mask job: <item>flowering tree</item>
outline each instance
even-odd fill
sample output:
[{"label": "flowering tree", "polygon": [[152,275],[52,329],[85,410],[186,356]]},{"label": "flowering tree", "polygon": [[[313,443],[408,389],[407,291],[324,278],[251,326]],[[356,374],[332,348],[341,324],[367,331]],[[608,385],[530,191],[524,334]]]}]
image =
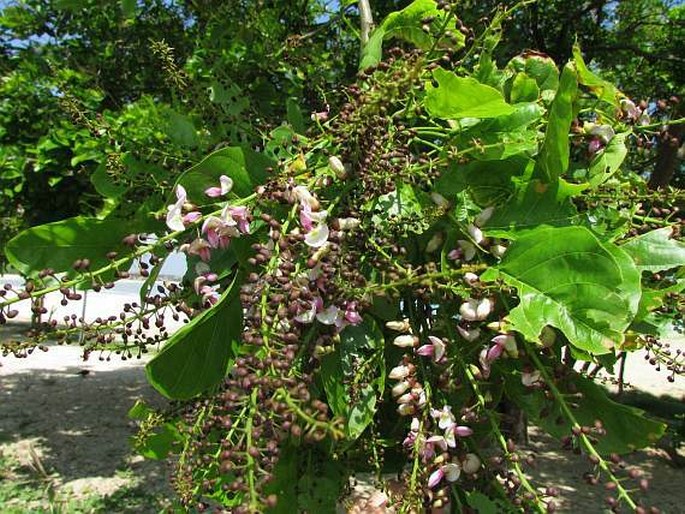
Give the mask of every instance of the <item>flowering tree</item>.
[{"label": "flowering tree", "polygon": [[[130,356],[162,346],[146,367],[149,382],[172,403],[160,413],[138,403],[130,414],[142,424],[136,445],[146,457],[173,459],[175,491],[187,507],[242,512],[332,511],[352,471],[396,472],[401,494],[375,496],[376,506],[393,503],[403,512],[554,511],[554,490],[539,487],[525,475],[526,460],[517,453],[514,424],[503,406],[513,406],[589,461],[588,481],[610,483],[609,507],[647,512],[626,482],[638,473],[621,469],[621,454],[657,441],[666,428],[637,410],[613,402],[593,380],[589,367],[610,369],[628,352],[647,348],[677,376],[683,364],[660,346],[659,335],[681,321],[685,245],[678,241],[681,219],[675,207],[659,207],[639,177],[622,168],[627,140],[653,128],[641,108],[587,68],[578,47],[561,72],[547,56],[527,51],[500,68],[491,59],[505,11],[478,37],[471,40],[450,4],[418,0],[379,23],[363,49],[358,82],[342,91],[339,106],[313,113],[306,132],[285,124],[267,138],[260,153],[246,147],[222,147],[179,176],[166,208],[124,226],[118,221],[81,217],[28,229],[6,245],[7,259],[30,278],[23,290],[1,290],[0,321],[15,316],[14,303],[29,299],[37,315],[44,312],[40,297],[59,290],[67,301],[80,298],[79,290],[108,288],[136,260],[146,277],[140,300],[118,316],[62,326],[54,320],[38,325],[29,341],[5,343],[5,351],[23,355],[49,337],[68,341],[74,332],[85,333],[85,355],[114,351]],[[181,286],[154,287],[164,257],[175,248],[188,254],[189,270]],[[170,316],[188,323],[171,336],[164,323]],[[405,44],[384,53],[383,46],[393,39]]]}]

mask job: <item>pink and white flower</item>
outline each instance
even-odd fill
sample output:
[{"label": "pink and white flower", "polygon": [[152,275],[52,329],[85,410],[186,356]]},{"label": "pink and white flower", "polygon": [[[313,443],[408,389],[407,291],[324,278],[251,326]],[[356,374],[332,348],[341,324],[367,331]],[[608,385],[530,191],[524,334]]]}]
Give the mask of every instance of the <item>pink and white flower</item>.
[{"label": "pink and white flower", "polygon": [[205,190],[205,193],[208,197],[215,198],[226,195],[231,190],[233,186],[233,182],[231,178],[225,175],[221,175],[219,179],[220,185],[218,186],[211,187]]},{"label": "pink and white flower", "polygon": [[187,194],[185,189],[182,185],[177,185],[176,192],[177,201],[173,204],[168,206],[168,212],[166,218],[166,225],[173,231],[181,231],[185,230],[185,225],[183,221],[183,207],[187,200]]},{"label": "pink and white flower", "polygon": [[461,473],[461,469],[457,463],[452,462],[441,466],[429,476],[427,485],[430,489],[434,488],[441,483],[443,479],[444,479],[451,483],[457,481]]},{"label": "pink and white flower", "polygon": [[463,319],[467,321],[481,321],[487,318],[492,311],[494,306],[492,300],[486,298],[479,300],[470,298],[460,306],[460,313]]},{"label": "pink and white flower", "polygon": [[435,363],[439,363],[444,358],[446,350],[446,345],[443,340],[437,337],[433,336],[428,336],[429,342],[428,344],[423,345],[416,350],[416,353],[421,356],[430,357]]}]

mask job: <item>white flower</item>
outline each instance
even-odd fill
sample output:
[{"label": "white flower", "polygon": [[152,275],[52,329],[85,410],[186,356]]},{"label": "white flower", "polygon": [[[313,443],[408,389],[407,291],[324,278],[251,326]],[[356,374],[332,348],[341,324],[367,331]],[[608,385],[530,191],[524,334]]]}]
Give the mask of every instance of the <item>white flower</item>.
[{"label": "white flower", "polygon": [[493,305],[491,300],[487,298],[480,300],[481,301],[470,298],[460,306],[460,313],[463,319],[467,321],[481,321],[487,318],[492,311]]},{"label": "white flower", "polygon": [[484,237],[483,233],[480,228],[474,225],[469,225],[467,229],[469,234],[472,239],[476,244],[480,244],[484,239]]},{"label": "white flower", "polygon": [[477,274],[470,272],[468,272],[464,274],[464,280],[467,284],[472,286],[478,282],[479,278]]},{"label": "white flower", "polygon": [[409,383],[406,381],[401,381],[396,384],[396,385],[392,387],[391,392],[393,397],[397,397],[405,393],[410,387]]},{"label": "white flower", "polygon": [[327,325],[331,325],[335,324],[337,319],[339,315],[339,309],[335,305],[331,305],[326,309],[316,314],[316,319],[323,324]]},{"label": "white flower", "polygon": [[173,231],[180,231],[185,230],[185,226],[183,222],[183,217],[182,213],[183,207],[187,200],[187,193],[183,186],[177,184],[176,191],[176,195],[177,199],[176,203],[168,206],[168,211],[166,221],[167,226]]},{"label": "white flower", "polygon": [[438,420],[438,425],[441,429],[445,430],[453,428],[456,424],[456,419],[452,413],[451,406],[445,405],[441,410],[431,409],[431,415],[434,419]]},{"label": "white flower", "polygon": [[329,231],[328,226],[324,223],[320,223],[305,235],[305,243],[309,246],[315,248],[319,248],[326,244],[328,240],[329,235]]},{"label": "white flower", "polygon": [[398,414],[405,416],[413,415],[416,411],[416,407],[413,404],[407,403],[403,404],[400,404],[397,409]]}]

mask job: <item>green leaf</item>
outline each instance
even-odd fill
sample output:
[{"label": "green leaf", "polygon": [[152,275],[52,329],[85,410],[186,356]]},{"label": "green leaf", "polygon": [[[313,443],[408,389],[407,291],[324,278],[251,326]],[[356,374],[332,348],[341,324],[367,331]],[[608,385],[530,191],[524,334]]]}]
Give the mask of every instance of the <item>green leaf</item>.
[{"label": "green leaf", "polygon": [[91,269],[97,269],[110,263],[105,254],[114,250],[124,255],[131,250],[122,244],[122,239],[127,235],[141,230],[145,225],[133,223],[118,219],[100,219],[84,217],[76,217],[61,221],[33,227],[22,232],[9,241],[5,247],[5,253],[10,263],[21,273],[32,274],[49,267],[58,272],[67,272],[73,276],[72,264],[78,259],[88,258],[91,262]]},{"label": "green leaf", "polygon": [[427,204],[419,198],[416,191],[408,184],[402,183],[393,191],[381,196],[376,199],[372,207],[373,213],[370,220],[380,229],[388,229],[392,223],[401,223],[406,222],[406,232],[421,233],[428,228],[424,221],[423,210],[423,206]]},{"label": "green leaf", "polygon": [[511,244],[499,266],[491,268],[480,278],[486,282],[499,278],[518,290],[519,304],[507,315],[514,329],[531,341],[536,341],[544,326],[549,325],[559,328],[573,345],[592,354],[605,354],[623,342],[623,332],[630,324],[637,311],[640,295],[640,275],[628,254],[611,243],[603,244],[585,227],[541,227],[524,234]]},{"label": "green leaf", "polygon": [[563,69],[559,86],[554,99],[550,108],[549,118],[544,141],[538,160],[536,174],[546,182],[553,182],[567,170],[569,165],[569,133],[574,114],[574,104],[577,93],[577,75],[573,63],[568,63]]},{"label": "green leaf", "polygon": [[382,60],[382,45],[385,34],[385,30],[381,27],[377,27],[370,35],[369,39],[362,49],[359,67],[360,70],[375,66]]},{"label": "green leaf", "polygon": [[509,104],[505,102],[500,92],[493,87],[482,84],[470,77],[459,77],[453,73],[438,67],[433,73],[433,77],[439,85],[435,87],[430,83],[426,85],[426,97],[424,102],[428,112],[437,117],[445,119],[454,119],[470,117],[479,118],[494,118],[511,114],[516,110]]},{"label": "green leaf", "polygon": [[475,160],[465,165],[453,162],[436,182],[435,187],[436,191],[448,198],[466,189],[470,191],[475,201],[481,205],[490,205],[498,202],[502,204],[513,194],[515,187],[512,178],[526,173],[526,169],[532,170],[534,163],[531,159],[520,156],[516,156],[501,160]]},{"label": "green leaf", "polygon": [[288,121],[295,131],[295,132],[303,134],[306,129],[303,115],[301,110],[297,101],[292,98],[288,98],[286,101],[286,115]]},{"label": "green leaf", "polygon": [[171,109],[167,109],[164,114],[167,122],[165,129],[167,134],[173,142],[179,145],[193,148],[198,146],[200,142],[196,129],[192,121],[187,117]]},{"label": "green leaf", "polygon": [[[608,398],[604,389],[590,380],[574,373],[568,380],[576,394],[572,402],[578,406],[572,409],[574,416],[581,425],[592,426],[595,421],[599,419],[606,430],[606,435],[600,438],[596,446],[599,452],[604,454],[613,453],[623,454],[655,443],[664,433],[666,425],[644,417],[644,410],[617,403]],[[526,412],[532,421],[554,437],[560,438],[569,434],[572,426],[563,416],[556,402],[546,401],[544,392],[524,387],[518,374],[507,374],[505,378],[507,395]],[[546,412],[547,416],[541,416],[541,412]]]},{"label": "green leaf", "polygon": [[106,163],[101,163],[91,175],[90,180],[98,193],[106,198],[118,198],[127,191],[127,187],[125,185],[117,183],[111,175],[107,171]]},{"label": "green leaf", "polygon": [[621,248],[631,256],[640,271],[646,271],[657,272],[685,265],[685,243],[672,238],[673,231],[671,227],[664,227],[633,238],[621,245]]},{"label": "green leaf", "polygon": [[598,98],[615,106],[619,106],[621,94],[614,85],[602,79],[590,71],[583,60],[581,51],[579,46],[575,44],[572,51],[574,60],[578,73],[579,82],[589,88]]},{"label": "green leaf", "polygon": [[512,178],[518,185],[517,193],[505,204],[497,209],[485,226],[485,230],[488,235],[507,238],[516,238],[522,232],[541,225],[552,226],[565,226],[573,224],[578,214],[575,207],[569,198],[578,192],[578,188],[561,180],[554,184],[548,184],[536,179],[529,179],[532,166],[528,166],[524,175]]},{"label": "green leaf", "polygon": [[475,491],[465,492],[468,505],[478,514],[497,514],[502,511],[496,502],[481,492]]},{"label": "green leaf", "polygon": [[[386,39],[396,37],[410,42],[419,48],[426,50],[433,46],[435,39],[431,34],[427,33],[423,30],[423,20],[427,17],[433,17],[432,27],[439,28],[444,22],[445,12],[437,8],[437,3],[433,0],[415,0],[402,10],[395,12],[389,14],[383,22],[381,26]],[[463,47],[465,36],[459,32],[453,33],[457,39],[456,49]]]},{"label": "green leaf", "polygon": [[218,186],[220,175],[228,175],[233,181],[233,192],[241,197],[250,195],[256,186],[264,182],[268,176],[266,168],[272,165],[272,161],[251,149],[238,147],[225,147],[210,154],[199,163],[186,171],[179,178],[176,183],[183,186],[187,191],[189,200],[198,205],[213,203],[215,199],[208,198],[204,192],[209,187]]},{"label": "green leaf", "polygon": [[146,436],[141,444],[136,445],[136,450],[145,458],[153,460],[162,460],[166,458],[173,449],[176,442],[181,440],[182,436],[178,429],[173,423],[169,422],[155,428],[154,431]]},{"label": "green leaf", "polygon": [[374,321],[367,317],[360,325],[346,327],[340,334],[341,339],[334,352],[323,359],[321,367],[321,377],[330,408],[336,416],[344,417],[346,421],[346,435],[351,440],[358,438],[372,421],[375,414],[377,397],[382,395],[385,385],[383,350],[384,342],[383,335]]},{"label": "green leaf", "polygon": [[242,309],[239,299],[239,282],[237,276],[233,283],[222,296],[218,303],[185,325],[171,336],[160,352],[146,366],[146,373],[148,380],[155,389],[168,398],[183,400],[191,398],[218,384],[225,377],[230,359],[234,356],[234,346],[238,344],[242,331]]},{"label": "green leaf", "polygon": [[130,18],[135,17],[137,0],[121,0],[122,10],[123,13],[126,18]]},{"label": "green leaf", "polygon": [[626,135],[630,134],[626,132],[616,134],[607,145],[592,161],[589,168],[589,184],[593,189],[603,183],[607,180],[619,169],[627,154],[627,148],[625,144]]},{"label": "green leaf", "polygon": [[510,98],[512,103],[527,102],[533,102],[537,100],[540,91],[536,82],[536,81],[522,72],[516,75],[513,81]]}]

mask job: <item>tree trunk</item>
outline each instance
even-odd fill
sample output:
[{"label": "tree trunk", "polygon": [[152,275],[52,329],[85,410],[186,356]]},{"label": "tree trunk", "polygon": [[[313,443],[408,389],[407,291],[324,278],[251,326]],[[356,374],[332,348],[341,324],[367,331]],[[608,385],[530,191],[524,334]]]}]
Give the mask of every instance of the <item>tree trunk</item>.
[{"label": "tree trunk", "polygon": [[683,141],[683,136],[685,133],[685,125],[680,125],[670,126],[668,130],[669,137],[659,145],[657,160],[654,171],[650,179],[649,184],[650,189],[655,189],[664,188],[668,186],[673,178],[677,169],[680,164],[680,159],[678,155],[678,150]]}]

